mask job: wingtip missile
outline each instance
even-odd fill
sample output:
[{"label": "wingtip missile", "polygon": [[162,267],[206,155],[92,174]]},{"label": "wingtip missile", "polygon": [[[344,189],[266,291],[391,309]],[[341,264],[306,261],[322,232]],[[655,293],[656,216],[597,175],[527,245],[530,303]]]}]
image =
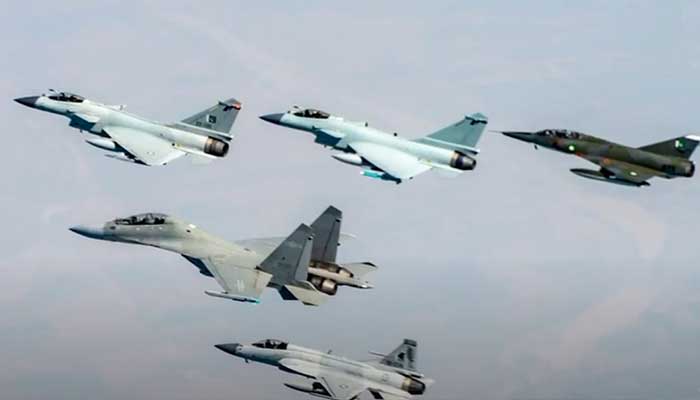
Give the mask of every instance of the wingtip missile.
[{"label": "wingtip missile", "polygon": [[239,296],[223,292],[214,291],[206,290],[204,293],[209,296],[221,298],[241,302],[257,304],[260,304],[260,299],[252,297],[243,296]]}]

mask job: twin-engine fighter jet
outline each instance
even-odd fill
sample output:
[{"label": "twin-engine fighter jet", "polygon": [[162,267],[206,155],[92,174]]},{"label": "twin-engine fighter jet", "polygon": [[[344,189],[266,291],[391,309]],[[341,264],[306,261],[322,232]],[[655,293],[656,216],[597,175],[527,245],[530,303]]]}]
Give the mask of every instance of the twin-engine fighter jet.
[{"label": "twin-engine fighter jet", "polygon": [[314,109],[302,109],[295,106],[285,113],[264,115],[259,118],[271,123],[312,133],[315,137],[315,142],[343,152],[332,155],[336,160],[361,167],[363,176],[400,183],[422,173],[432,169],[437,169],[445,172],[449,175],[458,175],[464,171],[474,169],[476,165],[475,155],[480,151],[476,147],[487,123],[487,117],[479,113],[469,115],[458,122],[422,138],[412,140],[399,137],[368,126],[366,122],[351,121]]},{"label": "twin-engine fighter jet", "polygon": [[103,240],[151,246],[178,253],[198,268],[201,274],[215,278],[224,291],[205,291],[211,296],[243,302],[258,303],[262,291],[267,286],[277,289],[284,300],[298,300],[307,305],[320,305],[336,293],[339,286],[348,286],[365,289],[373,287],[363,278],[366,274],[375,270],[376,266],[369,262],[342,264],[336,263],[337,248],[339,244],[342,212],[331,205],[311,226],[302,223],[288,238],[279,237],[251,239],[229,242],[208,233],[193,225],[163,214],[147,213],[111,221],[100,227],[74,226],[70,230],[86,237]]},{"label": "twin-engine fighter jet", "polygon": [[629,147],[575,131],[560,129],[548,129],[534,132],[502,131],[504,135],[539,146],[566,153],[574,154],[600,166],[599,170],[595,170],[575,168],[570,171],[582,177],[628,186],[649,186],[648,179],[655,177],[670,179],[681,177],[692,177],[696,166],[689,159],[696,147],[700,141],[700,136],[690,135],[636,148]]},{"label": "twin-engine fighter jet", "polygon": [[407,338],[401,345],[388,355],[370,353],[383,358],[376,361],[360,362],[337,356],[329,352],[325,353],[272,339],[267,339],[248,345],[235,343],[214,345],[218,349],[238,357],[278,367],[282,371],[298,375],[313,380],[312,386],[286,383],[289,388],[323,398],[335,400],[349,400],[357,398],[363,391],[369,391],[375,399],[393,400],[408,399],[415,395],[421,395],[434,381],[416,371],[417,342]]},{"label": "twin-engine fighter jet", "polygon": [[218,103],[211,107],[179,122],[167,124],[151,121],[126,112],[123,106],[105,105],[72,93],[51,91],[47,94],[14,99],[19,103],[32,108],[65,116],[70,119],[69,126],[91,134],[85,141],[89,144],[109,152],[109,157],[145,165],[164,165],[188,153],[198,162],[204,163],[225,156],[229,149],[229,143],[233,137],[230,133],[231,128],[241,107],[241,103],[232,98]]}]

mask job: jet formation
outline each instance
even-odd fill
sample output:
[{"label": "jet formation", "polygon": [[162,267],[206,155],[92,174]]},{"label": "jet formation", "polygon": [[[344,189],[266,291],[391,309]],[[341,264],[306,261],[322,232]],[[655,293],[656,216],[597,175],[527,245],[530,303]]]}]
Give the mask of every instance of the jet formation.
[{"label": "jet formation", "polygon": [[476,167],[477,144],[488,121],[486,116],[479,113],[471,114],[454,124],[421,138],[411,140],[370,127],[367,122],[352,121],[316,109],[295,107],[284,113],[262,115],[261,119],[274,124],[308,132],[314,135],[316,143],[341,151],[332,156],[336,160],[362,168],[361,174],[368,177],[401,183],[429,170],[436,169],[449,176],[455,176]]},{"label": "jet formation", "polygon": [[106,105],[69,92],[58,92],[50,90],[49,94],[17,98],[16,102],[35,109],[65,116],[70,120],[68,125],[90,135],[85,140],[88,144],[107,151],[109,157],[148,166],[163,165],[185,155],[189,155],[198,163],[206,163],[215,159],[224,157],[229,151],[229,143],[233,137],[230,132],[242,104],[233,98],[223,101],[180,122],[165,124],[149,120],[126,112],[124,105]]},{"label": "jet formation", "polygon": [[[371,262],[337,263],[339,241],[348,237],[341,232],[342,212],[330,205],[311,225],[300,224],[289,236],[247,239],[230,242],[175,217],[160,213],[145,213],[109,221],[100,226],[73,226],[70,230],[87,238],[154,247],[179,254],[196,267],[201,274],[215,279],[222,289],[204,291],[209,296],[247,303],[259,303],[263,290],[268,286],[278,291],[282,299],[314,306],[323,304],[343,286],[364,289],[373,288],[365,276],[378,268]],[[288,112],[262,115],[262,120],[281,126],[311,133],[316,143],[336,150],[332,157],[341,162],[359,167],[363,176],[399,184],[430,170],[435,170],[449,176],[456,176],[476,168],[479,141],[489,120],[481,112],[467,115],[459,121],[426,136],[415,139],[408,139],[369,126],[367,122],[353,121],[315,109],[294,106]],[[124,106],[103,104],[75,94],[50,90],[48,94],[17,98],[18,103],[35,109],[65,116],[69,119],[69,126],[87,134],[86,143],[109,152],[111,158],[149,166],[164,165],[186,154],[196,162],[206,162],[227,156],[232,138],[231,130],[242,104],[232,97],[179,122],[162,124],[126,112]],[[373,353],[379,360],[361,362],[272,339],[267,339],[248,345],[233,343],[215,345],[218,349],[240,358],[274,366],[285,372],[310,379],[312,384],[285,383],[289,388],[318,397],[334,400],[353,400],[367,390],[377,400],[400,400],[423,394],[434,381],[416,370],[417,343],[409,338],[388,355]],[[652,177],[671,179],[694,176],[695,166],[690,158],[700,141],[700,136],[689,135],[637,148],[629,147],[579,132],[562,129],[548,129],[535,132],[503,131],[506,136],[564,153],[576,155],[598,165],[598,170],[575,168],[570,171],[582,177],[628,186],[648,186]]]},{"label": "jet formation", "polygon": [[74,226],[70,230],[88,238],[132,244],[151,246],[180,254],[197,268],[202,275],[215,278],[224,291],[204,291],[210,296],[248,303],[259,303],[261,292],[268,286],[276,289],[284,300],[297,300],[306,305],[320,306],[330,297],[336,295],[339,285],[369,290],[373,286],[363,277],[378,268],[369,262],[338,264],[336,258],[341,232],[342,212],[331,205],[310,226],[302,224],[288,237],[255,238],[229,242],[206,232],[194,225],[164,214],[147,213],[116,219],[98,227]]},{"label": "jet formation", "polygon": [[335,355],[331,352],[322,352],[291,344],[275,339],[266,339],[247,345],[236,343],[220,344],[214,346],[227,353],[243,359],[273,366],[285,372],[293,374],[312,380],[311,385],[291,383],[284,383],[288,388],[310,394],[317,397],[335,400],[355,400],[362,392],[369,391],[375,399],[392,400],[408,399],[415,395],[422,395],[434,381],[416,370],[417,342],[406,338],[403,343],[388,355],[370,353],[381,358],[375,361],[360,362]]},{"label": "jet formation", "polygon": [[571,130],[559,129],[546,129],[535,132],[507,131],[500,132],[506,136],[534,144],[535,148],[539,146],[549,149],[578,156],[598,165],[601,169],[595,170],[576,168],[570,170],[576,175],[587,178],[617,184],[629,186],[648,186],[650,178],[657,177],[672,179],[680,177],[693,177],[696,166],[689,159],[700,141],[700,136],[688,135],[636,148],[630,147],[605,140],[594,136]]}]

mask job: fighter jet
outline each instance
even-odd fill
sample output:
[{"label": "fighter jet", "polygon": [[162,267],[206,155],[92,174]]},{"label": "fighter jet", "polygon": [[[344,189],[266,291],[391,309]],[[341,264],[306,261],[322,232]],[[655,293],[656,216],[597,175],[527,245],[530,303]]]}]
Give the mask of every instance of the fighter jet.
[{"label": "fighter jet", "polygon": [[575,168],[570,170],[576,175],[591,179],[629,186],[649,186],[648,180],[653,177],[659,177],[670,179],[681,177],[692,177],[696,167],[689,159],[696,147],[700,141],[700,136],[689,135],[637,148],[629,147],[579,132],[562,129],[547,129],[535,132],[505,131],[500,133],[519,140],[534,144],[535,148],[540,146],[557,151],[576,155],[600,166],[599,170]]},{"label": "fighter jet", "polygon": [[188,153],[198,163],[205,163],[225,156],[229,149],[229,143],[233,137],[230,133],[231,128],[241,107],[241,103],[232,98],[218,103],[211,107],[179,122],[165,124],[149,120],[126,112],[124,105],[108,105],[96,102],[75,94],[50,90],[48,94],[36,96],[16,98],[15,101],[31,108],[65,116],[70,120],[69,125],[89,135],[85,140],[88,144],[110,152],[106,156],[121,160],[149,166],[166,164]]},{"label": "fighter jet", "polygon": [[202,275],[215,278],[224,291],[204,291],[210,296],[248,303],[259,303],[261,293],[266,286],[277,289],[284,300],[298,300],[307,305],[319,305],[336,294],[339,286],[347,286],[364,289],[373,287],[363,278],[366,274],[375,270],[376,266],[369,262],[339,264],[335,262],[339,243],[342,217],[341,211],[331,206],[309,226],[303,223],[288,237],[257,238],[229,242],[206,232],[194,225],[164,214],[146,213],[110,221],[100,227],[74,226],[69,230],[89,238],[150,246],[178,253],[195,266]]},{"label": "fighter jet", "polygon": [[284,383],[288,388],[310,394],[317,397],[336,400],[348,400],[355,399],[364,391],[369,391],[375,399],[393,400],[408,399],[415,395],[421,395],[434,381],[416,371],[417,342],[406,338],[403,343],[388,355],[370,352],[381,359],[373,361],[360,362],[334,355],[330,351],[325,353],[273,339],[267,339],[248,345],[234,343],[214,345],[220,350],[243,359],[247,362],[250,360],[274,366],[285,372],[298,375],[313,380],[311,385]]},{"label": "fighter jet", "polygon": [[487,117],[479,113],[469,115],[454,124],[421,138],[412,140],[399,137],[396,133],[390,134],[369,126],[366,122],[350,121],[319,110],[295,106],[285,113],[264,115],[259,118],[271,123],[308,132],[315,136],[315,143],[341,151],[331,156],[336,160],[362,168],[361,174],[368,177],[399,183],[432,169],[443,171],[446,175],[454,176],[476,167],[476,161],[474,157],[479,151],[476,146],[487,123]]}]

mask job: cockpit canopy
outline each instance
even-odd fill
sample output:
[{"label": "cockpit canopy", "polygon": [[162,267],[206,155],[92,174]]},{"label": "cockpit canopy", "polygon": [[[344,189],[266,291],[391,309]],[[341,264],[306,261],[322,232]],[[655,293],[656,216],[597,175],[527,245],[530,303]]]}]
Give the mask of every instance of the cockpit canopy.
[{"label": "cockpit canopy", "polygon": [[275,349],[286,350],[288,345],[287,343],[276,339],[266,339],[253,343],[252,346],[260,348],[269,349]]},{"label": "cockpit canopy", "polygon": [[80,103],[84,101],[84,97],[72,93],[66,92],[52,92],[48,97],[53,100],[58,101]]},{"label": "cockpit canopy", "polygon": [[329,118],[330,114],[323,111],[318,110],[310,108],[305,109],[301,109],[295,106],[289,112],[296,116],[301,117],[308,118],[321,119],[325,119]]},{"label": "cockpit canopy", "polygon": [[582,133],[570,130],[562,129],[549,129],[536,132],[536,135],[541,136],[545,136],[563,138],[573,139],[577,139],[581,137]]},{"label": "cockpit canopy", "polygon": [[118,225],[158,225],[165,224],[167,216],[168,215],[156,213],[145,213],[132,216],[125,218],[120,218],[115,220],[114,223]]},{"label": "cockpit canopy", "polygon": [[66,102],[81,103],[85,100],[84,97],[72,93],[66,92],[52,92],[48,97],[52,100]]}]

